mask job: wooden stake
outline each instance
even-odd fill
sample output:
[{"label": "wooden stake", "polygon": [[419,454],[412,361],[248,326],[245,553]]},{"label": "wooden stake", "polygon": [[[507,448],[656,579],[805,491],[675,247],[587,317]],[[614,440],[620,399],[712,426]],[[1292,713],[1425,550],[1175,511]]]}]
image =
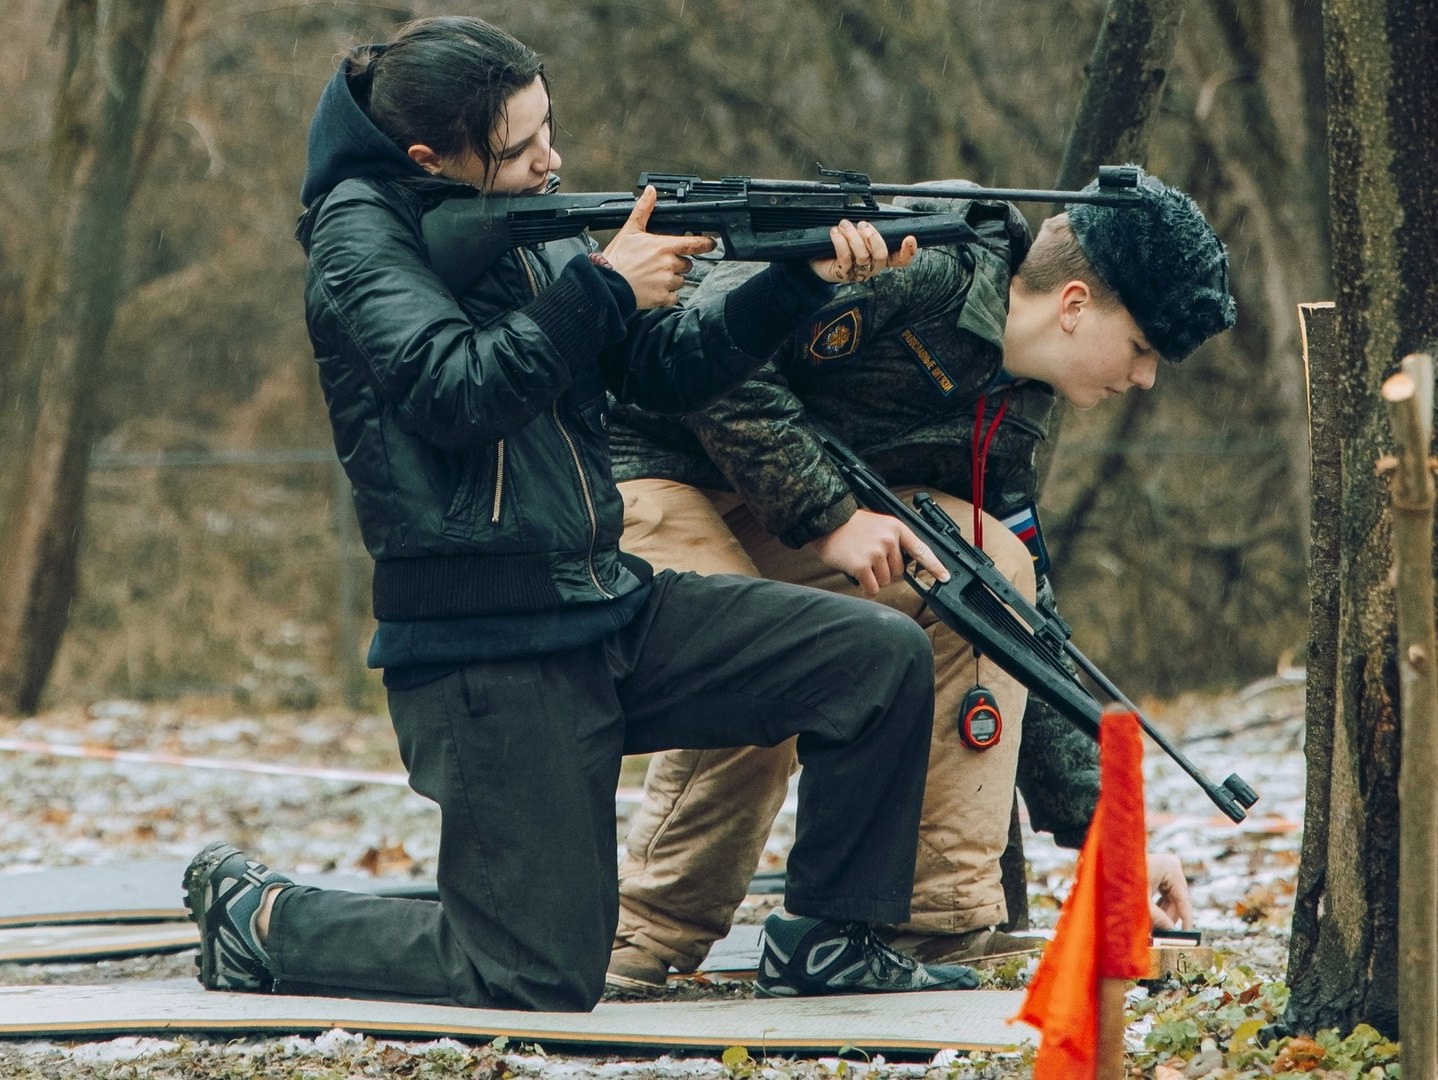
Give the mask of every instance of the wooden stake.
[{"label": "wooden stake", "polygon": [[1425,355],[1405,358],[1402,373],[1390,377],[1382,386],[1398,453],[1392,464],[1391,489],[1402,734],[1399,785],[1399,1020],[1404,1076],[1410,1080],[1434,1080],[1438,1075],[1438,1033],[1433,1022],[1438,1013],[1438,783],[1438,645],[1435,640],[1433,541],[1435,488],[1429,457],[1433,376],[1431,358]]},{"label": "wooden stake", "polygon": [[1095,1080],[1122,1080],[1125,1074],[1124,1048],[1125,1016],[1124,1012],[1125,996],[1129,983],[1126,979],[1100,978],[1098,982],[1098,1015],[1097,1048],[1095,1063]]}]

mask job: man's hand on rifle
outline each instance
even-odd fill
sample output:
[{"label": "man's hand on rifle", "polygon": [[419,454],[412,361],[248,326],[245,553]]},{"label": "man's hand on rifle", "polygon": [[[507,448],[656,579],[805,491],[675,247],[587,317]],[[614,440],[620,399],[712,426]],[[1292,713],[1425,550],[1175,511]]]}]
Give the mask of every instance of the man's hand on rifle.
[{"label": "man's hand on rifle", "polygon": [[835,252],[834,257],[812,259],[809,264],[815,274],[829,283],[851,283],[865,280],[886,268],[902,268],[911,262],[917,251],[917,240],[911,236],[905,237],[898,251],[890,254],[886,242],[873,225],[866,221],[856,224],[846,219],[829,230]]},{"label": "man's hand on rifle", "polygon": [[811,542],[811,546],[825,564],[844,573],[858,585],[866,596],[873,597],[885,586],[896,580],[902,580],[907,558],[912,558],[940,582],[949,580],[949,572],[929,547],[922,542],[909,527],[894,517],[859,509],[847,522],[828,534]]}]

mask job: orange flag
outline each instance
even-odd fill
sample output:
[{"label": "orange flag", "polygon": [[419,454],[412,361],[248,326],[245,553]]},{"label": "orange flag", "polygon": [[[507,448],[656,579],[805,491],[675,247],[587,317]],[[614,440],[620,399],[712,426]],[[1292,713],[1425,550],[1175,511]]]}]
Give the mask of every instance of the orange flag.
[{"label": "orange flag", "polygon": [[1078,861],[1075,883],[1060,913],[1053,941],[1046,947],[1017,1019],[1040,1029],[1041,1039],[1033,1074],[1034,1080],[1087,1080],[1095,1075],[1098,1040],[1098,988],[1100,978],[1135,979],[1147,975],[1151,932],[1148,889],[1142,767],[1143,750],[1138,719],[1133,713],[1107,713],[1100,724],[1100,797]]}]

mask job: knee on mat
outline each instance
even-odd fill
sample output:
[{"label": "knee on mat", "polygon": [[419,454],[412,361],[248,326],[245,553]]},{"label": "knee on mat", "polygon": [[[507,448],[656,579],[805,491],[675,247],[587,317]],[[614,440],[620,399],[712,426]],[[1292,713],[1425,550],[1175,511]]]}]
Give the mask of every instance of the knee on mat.
[{"label": "knee on mat", "polygon": [[555,973],[553,978],[543,982],[527,981],[526,985],[519,987],[515,1007],[529,1011],[558,1012],[591,1012],[600,999],[604,988],[604,968],[600,967],[597,977],[576,970]]}]

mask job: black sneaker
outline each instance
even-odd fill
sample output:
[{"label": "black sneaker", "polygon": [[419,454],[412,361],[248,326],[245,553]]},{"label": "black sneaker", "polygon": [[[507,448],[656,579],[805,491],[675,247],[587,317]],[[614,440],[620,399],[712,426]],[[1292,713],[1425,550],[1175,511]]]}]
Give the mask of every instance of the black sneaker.
[{"label": "black sneaker", "polygon": [[197,978],[207,990],[272,991],[276,982],[268,967],[268,956],[259,942],[255,922],[265,894],[270,887],[293,885],[292,881],[223,841],[209,844],[191,861],[184,875],[184,899],[192,920],[197,924],[200,934]]},{"label": "black sneaker", "polygon": [[882,943],[867,922],[841,923],[809,917],[787,917],[777,912],[766,918],[756,988],[756,996],[780,997],[834,994],[976,989],[980,976],[971,968],[960,965],[924,965]]}]

